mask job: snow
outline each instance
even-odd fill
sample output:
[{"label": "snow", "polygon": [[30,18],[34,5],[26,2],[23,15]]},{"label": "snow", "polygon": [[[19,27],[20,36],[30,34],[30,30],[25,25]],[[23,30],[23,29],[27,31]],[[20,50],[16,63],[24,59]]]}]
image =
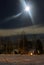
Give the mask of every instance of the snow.
[{"label": "snow", "polygon": [[6,55],[2,54],[1,56],[0,54],[0,65],[44,65],[44,55],[38,55],[34,56],[24,55]]}]

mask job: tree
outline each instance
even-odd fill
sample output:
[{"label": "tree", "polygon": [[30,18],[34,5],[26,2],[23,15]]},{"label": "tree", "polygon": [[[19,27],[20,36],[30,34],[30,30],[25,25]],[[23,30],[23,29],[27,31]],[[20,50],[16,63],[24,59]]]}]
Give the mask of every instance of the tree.
[{"label": "tree", "polygon": [[36,52],[42,54],[43,53],[43,49],[42,42],[38,39],[36,43]]},{"label": "tree", "polygon": [[28,41],[28,49],[31,50],[33,45],[32,46],[32,41]]}]

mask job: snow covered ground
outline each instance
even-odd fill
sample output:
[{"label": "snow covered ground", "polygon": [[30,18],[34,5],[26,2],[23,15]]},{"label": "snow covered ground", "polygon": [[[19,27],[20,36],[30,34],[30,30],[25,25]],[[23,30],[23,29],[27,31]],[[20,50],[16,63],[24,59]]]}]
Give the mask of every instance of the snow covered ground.
[{"label": "snow covered ground", "polygon": [[38,55],[34,56],[24,55],[6,55],[2,54],[4,55],[0,55],[0,65],[44,65],[44,55],[40,55],[36,56]]}]

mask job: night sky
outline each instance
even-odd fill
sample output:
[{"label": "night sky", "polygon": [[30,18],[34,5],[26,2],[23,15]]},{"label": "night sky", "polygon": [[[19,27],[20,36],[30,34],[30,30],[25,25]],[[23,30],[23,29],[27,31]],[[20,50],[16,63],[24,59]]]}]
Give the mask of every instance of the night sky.
[{"label": "night sky", "polygon": [[38,25],[42,24],[44,27],[44,0],[26,0],[26,3],[33,4],[30,6],[34,6],[32,8],[32,14],[34,21],[33,23],[31,19],[30,16],[28,16],[28,15],[23,13],[22,15],[16,18],[11,19],[7,20],[6,19],[10,18],[15,15],[16,15],[21,12],[23,11],[23,5],[22,7],[23,3],[22,5],[20,0],[0,0],[0,29],[6,29],[17,28],[30,26],[34,25]]}]

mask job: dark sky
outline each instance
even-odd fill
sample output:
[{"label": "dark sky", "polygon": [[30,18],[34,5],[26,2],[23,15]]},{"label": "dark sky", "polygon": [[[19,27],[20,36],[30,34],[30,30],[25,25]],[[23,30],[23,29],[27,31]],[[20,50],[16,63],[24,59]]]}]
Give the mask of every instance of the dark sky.
[{"label": "dark sky", "polygon": [[[23,8],[22,6],[20,0],[0,0],[0,29],[18,28],[18,27],[30,26],[33,25],[32,22],[31,18],[29,16],[24,16],[24,14],[21,15],[21,16],[18,17],[18,18],[11,19],[7,21],[7,20],[4,20],[12,16],[15,15],[21,12],[21,11],[23,11]],[[32,11],[33,12],[33,18],[34,18],[34,25],[36,25],[36,24],[43,24],[44,25],[44,0],[31,0],[29,1],[29,0],[27,0],[28,3],[32,3],[34,6],[33,7],[34,7]],[[24,16],[24,17],[23,16]],[[30,22],[29,22],[30,21]]]}]

